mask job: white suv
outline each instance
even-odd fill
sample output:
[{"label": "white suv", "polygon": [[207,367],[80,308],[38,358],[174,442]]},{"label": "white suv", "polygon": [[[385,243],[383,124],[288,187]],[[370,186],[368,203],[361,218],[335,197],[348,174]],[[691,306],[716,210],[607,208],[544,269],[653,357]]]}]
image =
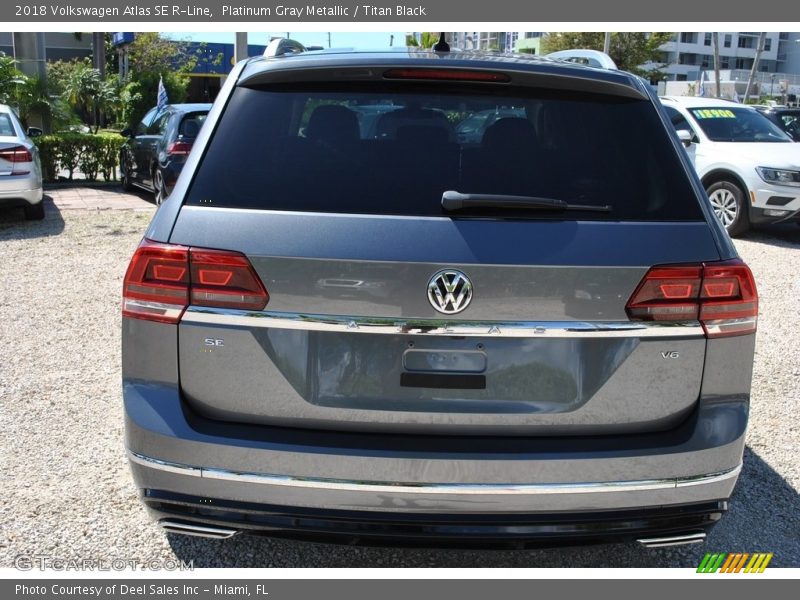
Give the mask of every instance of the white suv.
[{"label": "white suv", "polygon": [[661,101],[673,125],[688,148],[715,213],[732,236],[742,234],[753,224],[758,224],[800,220],[800,145],[793,144],[791,138],[753,108],[725,100],[700,97],[662,97]]}]

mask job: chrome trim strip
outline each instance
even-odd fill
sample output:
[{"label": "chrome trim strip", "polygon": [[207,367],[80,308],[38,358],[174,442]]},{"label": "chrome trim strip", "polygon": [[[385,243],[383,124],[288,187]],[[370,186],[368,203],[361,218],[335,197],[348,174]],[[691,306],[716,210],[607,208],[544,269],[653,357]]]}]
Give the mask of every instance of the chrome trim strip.
[{"label": "chrome trim strip", "polygon": [[740,333],[742,332],[749,333],[755,332],[757,325],[757,316],[734,319],[723,319],[706,321],[706,328],[710,336],[716,335]]},{"label": "chrome trim strip", "polygon": [[183,305],[171,304],[126,298],[123,301],[123,310],[142,315],[152,315],[177,320],[183,311]]},{"label": "chrome trim strip", "polygon": [[725,472],[687,478],[675,478],[655,480],[574,483],[530,484],[463,484],[441,483],[396,483],[301,477],[260,473],[239,472],[215,468],[198,467],[173,463],[151,458],[128,450],[129,459],[134,463],[147,467],[184,475],[209,479],[291,488],[315,489],[328,491],[394,494],[439,495],[539,495],[645,491],[675,489],[682,487],[690,480],[691,485],[711,484],[737,478],[742,465]]},{"label": "chrome trim strip", "polygon": [[296,330],[399,335],[466,336],[525,338],[583,338],[590,337],[609,338],[683,338],[704,337],[704,330],[698,322],[675,323],[618,321],[612,322],[548,321],[482,322],[423,319],[404,320],[400,318],[359,317],[262,311],[252,311],[190,306],[181,319],[181,323],[247,327],[258,327]]},{"label": "chrome trim strip", "polygon": [[234,529],[218,527],[193,523],[188,523],[167,519],[163,519],[157,522],[159,526],[166,531],[199,537],[218,539],[227,539],[237,534],[238,530]]},{"label": "chrome trim strip", "polygon": [[637,539],[637,542],[648,548],[655,548],[689,544],[700,543],[704,542],[706,538],[706,534],[702,532],[695,533],[655,538],[647,538]]},{"label": "chrome trim strip", "polygon": [[711,474],[691,477],[682,478],[678,480],[676,487],[680,488],[701,485],[724,482],[732,477],[738,477],[742,467],[741,463],[738,467],[730,471],[715,474]]}]

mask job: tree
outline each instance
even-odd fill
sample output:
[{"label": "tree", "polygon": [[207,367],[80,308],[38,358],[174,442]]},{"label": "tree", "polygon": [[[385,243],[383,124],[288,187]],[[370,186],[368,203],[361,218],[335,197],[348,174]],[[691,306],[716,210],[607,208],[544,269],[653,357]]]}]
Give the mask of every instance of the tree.
[{"label": "tree", "polygon": [[0,103],[7,104],[13,104],[17,88],[21,84],[25,83],[28,78],[16,68],[16,60],[0,51]]},{"label": "tree", "polygon": [[127,48],[129,60],[129,73],[121,91],[122,121],[129,126],[133,126],[140,121],[146,112],[156,104],[159,80],[163,79],[170,103],[182,102],[186,98],[189,81],[188,74],[197,66],[198,56],[191,52],[187,43],[169,40],[154,32],[137,33],[135,39]]},{"label": "tree", "polygon": [[121,122],[130,127],[135,126],[142,118],[148,110],[156,105],[159,81],[163,76],[163,81],[170,103],[179,103],[185,101],[188,88],[188,78],[184,75],[167,70],[163,75],[157,72],[139,73],[125,84],[121,91]]},{"label": "tree", "polygon": [[32,120],[37,116],[41,119],[41,124],[46,132],[51,130],[53,122],[59,123],[69,119],[69,110],[59,98],[52,98],[46,78],[35,77],[27,77],[25,81],[18,85],[15,92],[14,100],[20,119],[25,127],[29,126]]},{"label": "tree", "polygon": [[[619,69],[631,72],[651,79],[656,78],[659,71],[664,66],[660,58],[660,46],[672,39],[674,33],[654,32],[619,32],[611,34],[610,55],[617,65]],[[544,39],[542,45],[542,53],[545,54],[561,50],[574,49],[588,49],[603,50],[605,34],[601,32],[560,32],[548,34]],[[648,63],[661,65],[654,68],[645,68]]]},{"label": "tree", "polygon": [[60,125],[70,120],[70,111],[58,97],[54,97],[48,84],[48,79],[37,76],[27,76],[16,69],[16,60],[0,52],[0,103],[13,105],[16,110],[23,125],[27,128],[35,117],[40,117],[40,122],[35,123],[42,126],[46,132],[50,130],[53,124]]},{"label": "tree", "polygon": [[190,50],[188,42],[175,41],[164,38],[157,32],[141,32],[136,34],[134,41],[128,45],[127,49],[129,60],[130,73],[134,76],[138,73],[164,72],[170,70],[186,74],[193,70],[197,62],[197,58]]},{"label": "tree", "polygon": [[63,98],[79,113],[89,116],[96,133],[100,126],[103,114],[113,110],[118,101],[118,92],[113,79],[104,79],[98,69],[84,67],[74,69],[64,83]]},{"label": "tree", "polygon": [[[766,32],[759,33],[760,34],[757,48],[751,70],[748,80],[743,101],[744,104],[747,104],[750,96],[752,86],[756,75],[761,54],[764,49],[766,37]],[[733,91],[736,95],[736,90]]]},{"label": "tree", "polygon": [[424,49],[431,49],[439,40],[440,33],[428,32],[422,32],[420,35],[420,41],[418,42],[413,36],[409,35],[406,36],[406,45],[412,47],[420,47]]}]

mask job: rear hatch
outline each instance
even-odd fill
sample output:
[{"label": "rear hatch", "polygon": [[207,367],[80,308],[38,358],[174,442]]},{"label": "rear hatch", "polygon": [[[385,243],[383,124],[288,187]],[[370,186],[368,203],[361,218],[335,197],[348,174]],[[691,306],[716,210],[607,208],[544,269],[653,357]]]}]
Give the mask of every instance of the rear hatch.
[{"label": "rear hatch", "polygon": [[[262,79],[236,88],[211,138],[176,221],[169,243],[239,252],[248,258],[270,298],[260,311],[240,305],[189,307],[179,323],[180,381],[185,400],[202,414],[221,420],[306,427],[397,432],[531,435],[608,434],[669,428],[688,414],[699,397],[706,343],[700,323],[632,322],[625,306],[652,265],[718,262],[720,255],[687,176],[654,106],[642,96],[590,89],[564,90],[494,81],[423,81],[417,71],[412,76],[347,84],[275,83]],[[479,135],[458,138],[458,125],[479,114],[517,115],[493,119]]]}]

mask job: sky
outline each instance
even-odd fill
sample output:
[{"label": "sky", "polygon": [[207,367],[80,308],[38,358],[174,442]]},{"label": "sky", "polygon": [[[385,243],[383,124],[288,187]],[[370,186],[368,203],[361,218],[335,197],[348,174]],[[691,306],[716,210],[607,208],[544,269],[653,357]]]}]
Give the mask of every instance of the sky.
[{"label": "sky", "polygon": [[[331,47],[356,47],[364,49],[377,49],[389,47],[391,36],[394,35],[393,46],[405,46],[405,32],[330,32]],[[287,37],[287,33],[292,38],[307,46],[319,46],[328,47],[328,32],[283,32],[266,32],[262,33],[250,32],[248,36],[248,43],[264,45],[268,44],[271,37]],[[170,39],[212,43],[234,43],[234,32],[164,32],[164,35]]]}]

